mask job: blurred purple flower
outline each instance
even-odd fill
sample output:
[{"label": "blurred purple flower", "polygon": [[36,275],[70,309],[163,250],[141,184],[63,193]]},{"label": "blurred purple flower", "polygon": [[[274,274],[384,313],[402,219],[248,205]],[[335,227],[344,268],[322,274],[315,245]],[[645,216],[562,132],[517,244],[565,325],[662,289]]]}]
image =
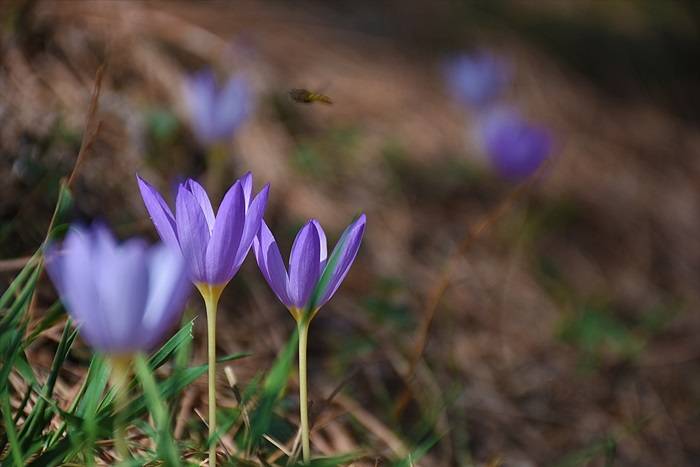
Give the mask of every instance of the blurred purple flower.
[{"label": "blurred purple flower", "polygon": [[[267,224],[263,221],[259,232],[254,242],[254,250],[260,270],[279,300],[290,309],[315,311],[328,302],[337,290],[347,274],[358,252],[366,224],[366,216],[363,214],[346,228],[331,255],[328,258],[326,237],[321,225],[315,220],[308,221],[297,234],[292,247],[288,273],[276,242]],[[318,291],[319,295],[314,298],[314,291],[324,280],[323,289]]]},{"label": "blurred purple flower", "polygon": [[479,128],[481,141],[483,148],[495,170],[503,177],[512,180],[521,180],[533,174],[550,155],[552,147],[551,133],[543,127],[530,124],[521,117],[518,112],[511,109],[499,109],[491,112],[485,117]]},{"label": "blurred purple flower", "polygon": [[230,281],[239,269],[250,249],[254,238],[260,227],[268,196],[269,185],[267,185],[252,199],[252,173],[247,173],[231,187],[225,195],[215,216],[207,194],[202,186],[191,178],[179,185],[176,200],[176,215],[174,215],[162,197],[153,186],[137,176],[140,191],[146,207],[161,238],[164,242],[182,253],[189,270],[192,281],[196,284],[224,285]]},{"label": "blurred purple flower", "polygon": [[499,58],[487,52],[476,52],[478,53],[458,55],[449,60],[444,67],[445,79],[450,90],[461,103],[473,107],[484,107],[496,101],[509,82],[509,73],[507,64]]},{"label": "blurred purple flower", "polygon": [[240,76],[233,76],[220,88],[212,71],[207,69],[199,72],[187,79],[185,89],[185,97],[190,113],[191,122],[195,134],[202,144],[209,145],[223,142],[230,138],[246,119],[250,113],[251,103],[250,91],[246,80]]},{"label": "blurred purple flower", "polygon": [[61,249],[52,245],[47,252],[47,270],[69,314],[79,326],[80,333],[88,344],[97,350],[113,354],[123,354],[149,350],[162,341],[166,334],[178,320],[191,287],[188,281],[185,265],[180,255],[162,243],[149,247],[142,240],[134,239],[119,244],[105,226],[95,225],[88,229],[71,228]]}]

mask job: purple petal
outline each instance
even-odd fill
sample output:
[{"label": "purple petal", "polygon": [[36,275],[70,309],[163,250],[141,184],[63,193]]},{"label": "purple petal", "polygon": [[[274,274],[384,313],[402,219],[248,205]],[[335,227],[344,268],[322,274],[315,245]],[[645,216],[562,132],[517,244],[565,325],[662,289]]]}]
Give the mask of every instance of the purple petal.
[{"label": "purple petal", "polygon": [[320,256],[320,270],[322,271],[325,267],[327,256],[327,239],[324,231],[322,227],[318,221],[312,219],[312,223],[316,229],[319,238]]},{"label": "purple petal", "polygon": [[[248,208],[245,217],[245,224],[236,256],[236,268],[240,267],[252,246],[253,240],[260,229],[261,224],[268,197],[269,189],[269,183],[260,191]],[[245,193],[245,184],[244,191]]]},{"label": "purple petal", "polygon": [[346,228],[336,246],[331,254],[331,261],[337,254],[339,256],[332,274],[331,278],[325,291],[322,295],[319,301],[318,307],[323,306],[335,293],[346,276],[356,256],[360,246],[366,223],[366,217],[363,213],[356,221]]},{"label": "purple petal", "polygon": [[214,142],[217,138],[215,131],[214,108],[216,104],[215,98],[216,88],[216,80],[211,70],[203,70],[186,81],[186,85],[184,89],[185,100],[189,108],[191,120],[195,134],[199,138],[202,143],[208,144]]},{"label": "purple petal", "polygon": [[247,172],[244,176],[239,179],[242,185],[245,199],[246,210],[250,205],[252,192],[253,182],[252,172]]},{"label": "purple petal", "polygon": [[173,249],[162,243],[150,251],[142,240],[131,240],[119,245],[106,227],[94,223],[90,229],[73,228],[69,231],[61,251],[52,246],[47,249],[47,268],[52,279],[56,284],[68,312],[75,321],[83,338],[95,349],[109,353],[127,353],[150,350],[152,344],[157,343],[176,320],[190,286],[181,252]]},{"label": "purple petal", "polygon": [[[107,241],[98,241],[94,250],[94,280],[99,300],[98,308],[92,313],[101,315],[101,320],[109,336],[109,342],[101,342],[102,350],[114,352],[126,352],[133,349],[134,341],[133,337],[139,328],[144,308],[148,298],[149,280],[145,252],[147,247],[141,240],[132,240],[119,246]],[[95,319],[89,319],[84,326],[92,327]]]},{"label": "purple petal", "polygon": [[99,312],[99,301],[94,279],[92,239],[89,232],[81,229],[71,229],[64,243],[63,280],[64,290],[60,291],[69,314],[79,325],[81,329],[81,334],[90,345],[97,346],[106,339],[106,327],[101,326],[101,316]]},{"label": "purple petal", "polygon": [[177,232],[181,250],[193,281],[198,282],[206,282],[206,275],[205,256],[210,237],[207,223],[205,217],[197,200],[191,192],[186,189],[184,185],[180,185],[176,200],[176,214]]},{"label": "purple petal", "polygon": [[151,248],[148,262],[150,291],[139,329],[141,336],[139,340],[142,348],[150,349],[162,341],[165,335],[175,324],[181,315],[184,304],[191,290],[184,262],[179,252],[172,251],[167,245],[161,244]]},{"label": "purple petal", "polygon": [[148,212],[161,239],[172,248],[179,248],[178,238],[176,232],[176,226],[174,217],[169,207],[157,190],[143,179],[137,175],[137,179],[142,198]]},{"label": "purple petal", "polygon": [[503,92],[509,81],[509,67],[502,59],[487,52],[481,52],[460,55],[449,60],[444,68],[447,83],[451,91],[463,104],[476,107],[484,107],[496,101]]},{"label": "purple petal", "polygon": [[214,109],[214,119],[215,131],[218,138],[224,139],[232,136],[233,132],[240,126],[248,115],[250,110],[250,94],[246,80],[241,77],[232,77],[226,84],[217,97]]},{"label": "purple petal", "polygon": [[192,179],[187,179],[184,186],[195,196],[203,212],[208,225],[210,233],[213,229],[215,217],[209,198],[205,190],[199,183]]},{"label": "purple petal", "polygon": [[215,222],[211,240],[206,252],[207,284],[225,284],[232,278],[236,271],[235,266],[236,254],[238,250],[245,221],[245,211],[243,190],[238,180],[227,192],[219,208]]},{"label": "purple petal", "polygon": [[531,124],[523,119],[517,111],[506,108],[492,111],[486,116],[481,128],[481,136],[485,151],[488,155],[491,163],[497,172],[505,178],[516,181],[526,178],[534,173],[548,157],[551,151],[551,138],[549,133],[546,129]]},{"label": "purple petal", "polygon": [[311,220],[299,231],[293,244],[290,259],[288,293],[290,299],[293,305],[300,308],[305,307],[319,278],[320,270],[320,243],[318,233]]},{"label": "purple petal", "polygon": [[287,293],[288,279],[288,275],[280,252],[277,244],[268,226],[263,219],[258,233],[253,242],[253,247],[258,265],[264,277],[280,301],[287,306],[292,306],[291,302]]},{"label": "purple petal", "polygon": [[47,246],[44,254],[45,260],[45,267],[48,275],[55,288],[58,292],[61,300],[65,301],[65,293],[66,289],[65,276],[65,251],[53,242]]}]

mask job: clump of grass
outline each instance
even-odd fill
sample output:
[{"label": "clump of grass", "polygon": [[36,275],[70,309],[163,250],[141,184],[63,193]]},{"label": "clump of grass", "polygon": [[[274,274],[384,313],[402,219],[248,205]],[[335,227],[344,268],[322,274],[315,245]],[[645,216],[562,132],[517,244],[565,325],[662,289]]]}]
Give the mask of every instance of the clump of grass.
[{"label": "clump of grass", "polygon": [[[58,300],[40,314],[35,311],[35,302],[44,267],[44,255],[48,245],[66,232],[74,201],[71,187],[100,129],[96,116],[102,72],[100,68],[88,113],[85,133],[72,173],[61,182],[55,209],[45,239],[0,297],[0,466],[33,466],[118,464],[123,465],[214,465],[218,459],[225,465],[294,466],[298,465],[325,466],[345,465],[361,457],[363,453],[346,453],[330,457],[309,457],[308,439],[310,426],[287,419],[284,415],[286,388],[293,370],[295,351],[300,341],[299,333],[295,332],[281,351],[269,371],[261,371],[243,387],[232,378],[229,385],[237,403],[232,407],[211,407],[221,422],[210,427],[203,421],[185,413],[186,429],[176,436],[173,427],[178,405],[182,406],[185,390],[197,380],[210,372],[210,365],[234,361],[250,354],[243,352],[217,358],[203,365],[191,365],[194,320],[186,320],[164,344],[149,355],[137,354],[126,365],[120,366],[119,359],[85,352],[78,338],[78,331]],[[31,360],[32,346],[55,345],[52,362],[45,373]],[[408,457],[395,459],[398,465],[412,465],[437,439],[409,452]],[[321,285],[313,297],[314,304],[328,285],[334,266],[319,279]],[[335,251],[328,262],[333,265],[339,260]],[[225,434],[227,441],[216,447]],[[300,402],[303,407],[307,402],[304,397]],[[52,340],[57,329],[61,334]],[[75,390],[65,391],[70,384]]]}]

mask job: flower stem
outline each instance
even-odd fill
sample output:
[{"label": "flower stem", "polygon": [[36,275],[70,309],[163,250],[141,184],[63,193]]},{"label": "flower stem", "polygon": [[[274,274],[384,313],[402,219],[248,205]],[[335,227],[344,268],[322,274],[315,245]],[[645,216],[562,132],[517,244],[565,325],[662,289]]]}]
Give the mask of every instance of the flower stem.
[{"label": "flower stem", "polygon": [[122,463],[126,462],[130,456],[126,439],[126,426],[125,413],[128,402],[128,379],[130,370],[131,356],[125,355],[118,355],[111,358],[112,371],[111,372],[111,383],[115,390],[115,429],[114,440],[116,449]]},{"label": "flower stem", "polygon": [[216,459],[217,441],[215,438],[217,428],[216,421],[216,316],[219,299],[224,287],[220,286],[205,284],[197,284],[197,287],[202,295],[205,303],[207,318],[207,325],[208,371],[208,393],[209,415],[208,419],[209,431],[209,467],[216,467]]},{"label": "flower stem", "polygon": [[299,344],[299,387],[300,409],[302,448],[302,458],[304,464],[308,464],[310,460],[309,421],[308,418],[308,400],[307,377],[307,346],[309,325],[310,321],[301,318],[298,322]]}]

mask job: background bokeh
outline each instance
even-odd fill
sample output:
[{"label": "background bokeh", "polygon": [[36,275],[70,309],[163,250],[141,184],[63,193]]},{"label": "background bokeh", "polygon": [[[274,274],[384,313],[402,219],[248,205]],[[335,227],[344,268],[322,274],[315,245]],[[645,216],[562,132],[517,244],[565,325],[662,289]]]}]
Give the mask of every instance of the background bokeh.
[{"label": "background bokeh", "polygon": [[[69,173],[78,152],[96,69],[106,64],[98,115],[103,125],[75,183],[76,220],[105,220],[122,236],[156,237],[137,190],[135,172],[167,193],[186,175],[203,180],[216,201],[233,179],[251,169],[257,186],[272,185],[266,217],[287,255],[295,231],[308,217],[320,220],[333,241],[356,214],[366,211],[369,222],[359,258],[339,292],[314,321],[310,350],[311,399],[319,402],[350,376],[334,401],[333,416],[312,438],[317,452],[334,453],[364,448],[379,464],[436,436],[440,438],[418,465],[614,465],[639,466],[700,464],[700,295],[700,3],[692,1],[594,1],[388,2],[118,1],[11,1],[0,5],[0,271],[3,287],[44,238],[61,180]],[[512,75],[504,97],[552,136],[552,152],[546,164],[525,187],[498,176],[473,135],[479,119],[447,89],[442,65],[451,55],[485,50],[507,62]],[[252,351],[254,355],[232,365],[241,381],[267,368],[294,326],[250,259],[224,295],[219,334],[221,352]],[[187,77],[208,65],[223,79],[234,73],[247,77],[254,109],[231,140],[224,160],[214,165],[192,133],[183,91]],[[414,372],[408,370],[419,343],[431,295],[451,263],[449,283],[430,325],[427,344]],[[301,87],[329,94],[334,105],[302,105],[289,100],[288,89]],[[49,366],[53,343],[50,334],[29,355],[38,372]],[[454,256],[466,234],[505,205],[503,212],[469,244],[464,255]],[[193,408],[205,402],[204,380],[188,389]],[[68,398],[78,380],[73,374],[56,391]],[[46,282],[38,306],[49,305],[56,295]],[[195,356],[204,361],[203,338]]]}]

